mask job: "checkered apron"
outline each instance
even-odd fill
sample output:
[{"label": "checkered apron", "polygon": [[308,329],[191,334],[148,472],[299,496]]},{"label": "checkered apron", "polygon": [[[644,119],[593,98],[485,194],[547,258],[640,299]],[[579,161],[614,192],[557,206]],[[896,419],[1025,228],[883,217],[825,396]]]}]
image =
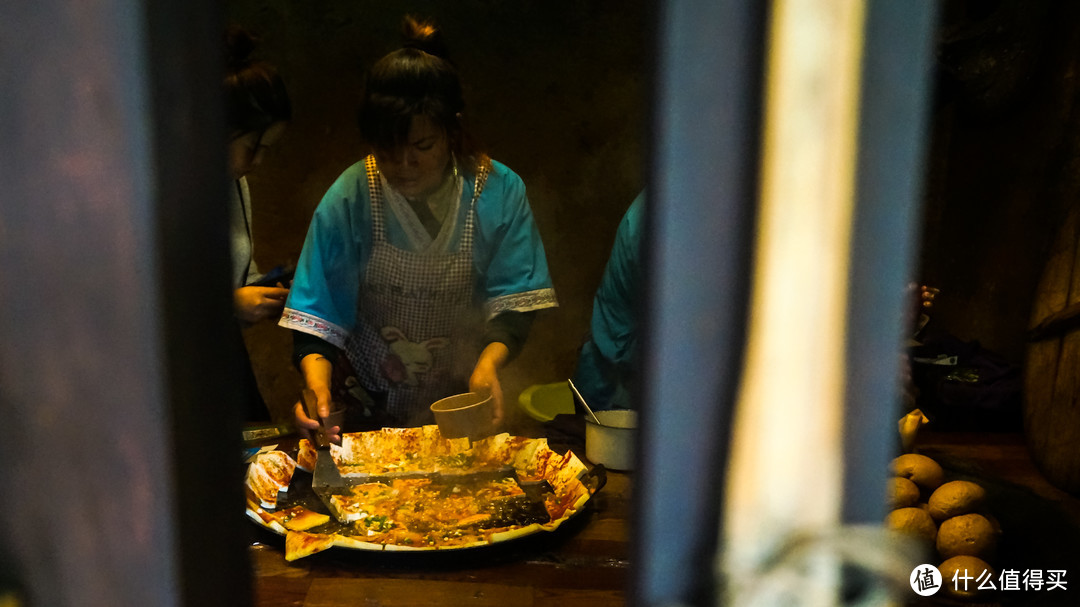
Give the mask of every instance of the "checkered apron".
[{"label": "checkered apron", "polygon": [[478,169],[474,193],[469,203],[460,243],[456,251],[444,253],[417,253],[396,248],[387,241],[385,230],[385,207],[379,173],[373,156],[367,156],[366,163],[371,204],[374,243],[359,297],[357,324],[346,343],[346,353],[360,383],[366,388],[386,395],[386,411],[392,423],[409,426],[432,422],[429,405],[438,399],[464,391],[479,352],[477,340],[482,321],[473,303],[475,281],[472,252],[474,228],[475,205],[486,180],[487,169]]}]

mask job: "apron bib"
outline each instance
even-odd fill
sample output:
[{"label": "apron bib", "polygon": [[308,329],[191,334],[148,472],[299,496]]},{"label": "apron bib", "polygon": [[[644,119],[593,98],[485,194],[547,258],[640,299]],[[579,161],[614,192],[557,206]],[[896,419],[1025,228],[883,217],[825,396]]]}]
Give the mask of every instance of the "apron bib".
[{"label": "apron bib", "polygon": [[438,399],[465,391],[479,350],[476,338],[482,322],[473,302],[475,280],[472,254],[475,206],[486,179],[486,170],[479,169],[457,251],[419,253],[396,248],[387,241],[385,230],[386,206],[379,174],[373,155],[365,160],[370,194],[374,242],[361,287],[356,327],[347,340],[345,352],[360,384],[372,392],[385,395],[386,422],[393,425],[412,426],[433,422],[429,406]]}]

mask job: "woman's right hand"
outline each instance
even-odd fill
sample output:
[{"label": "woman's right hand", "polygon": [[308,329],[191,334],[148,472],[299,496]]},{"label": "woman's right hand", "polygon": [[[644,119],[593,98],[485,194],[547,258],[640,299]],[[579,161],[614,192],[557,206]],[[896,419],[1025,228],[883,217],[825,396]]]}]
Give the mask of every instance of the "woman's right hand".
[{"label": "woman's right hand", "polygon": [[[309,354],[300,361],[300,370],[305,382],[306,387],[315,393],[319,418],[324,418],[329,414],[332,401],[331,387],[332,365],[328,358],[318,354]],[[302,399],[294,405],[294,423],[302,437],[314,442],[314,433],[320,429],[322,419],[315,420],[308,416],[303,400]],[[327,438],[331,443],[340,444],[341,438],[341,428],[337,425],[325,429]]]},{"label": "woman's right hand", "polygon": [[[328,388],[312,389],[316,396],[319,420],[315,420],[308,416],[303,400],[298,401],[294,406],[294,423],[302,438],[306,438],[311,442],[315,443],[315,434],[322,425],[322,421],[329,414],[332,397]],[[331,443],[340,444],[341,440],[341,428],[336,425],[325,429],[326,437]]]}]

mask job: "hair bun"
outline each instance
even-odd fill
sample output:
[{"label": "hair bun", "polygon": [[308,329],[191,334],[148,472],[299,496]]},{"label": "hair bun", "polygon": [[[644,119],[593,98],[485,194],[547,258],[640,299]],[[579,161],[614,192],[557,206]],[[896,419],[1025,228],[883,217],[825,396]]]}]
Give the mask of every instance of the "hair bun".
[{"label": "hair bun", "polygon": [[403,20],[402,31],[404,42],[403,47],[417,49],[438,57],[448,60],[448,53],[440,30],[430,21],[422,20],[408,14]]},{"label": "hair bun", "polygon": [[251,62],[251,57],[258,43],[258,39],[248,31],[238,25],[230,25],[225,32],[226,63],[229,70],[234,71],[243,68]]}]

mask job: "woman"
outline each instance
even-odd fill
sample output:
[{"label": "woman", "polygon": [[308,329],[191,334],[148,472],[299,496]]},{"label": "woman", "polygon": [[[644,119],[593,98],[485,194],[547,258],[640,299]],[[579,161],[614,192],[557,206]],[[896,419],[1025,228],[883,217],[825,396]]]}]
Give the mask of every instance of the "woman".
[{"label": "woman", "polygon": [[[331,400],[353,395],[368,405],[358,418],[360,402],[353,407],[353,418],[365,420],[368,427],[417,425],[432,422],[429,405],[440,398],[468,390],[492,394],[496,405],[495,427],[502,421],[503,401],[498,372],[522,348],[536,311],[557,305],[540,236],[536,228],[521,179],[507,167],[474,151],[462,125],[463,100],[459,77],[434,26],[406,18],[404,47],[380,59],[368,74],[359,114],[360,132],[375,153],[346,170],[328,190],[313,216],[281,325],[294,330],[294,356],[307,385],[317,396],[320,417],[326,417]],[[300,431],[318,429],[299,402],[293,410]],[[335,441],[341,428],[326,428]]]},{"label": "woman", "polygon": [[238,324],[232,345],[246,363],[243,377],[248,396],[246,421],[269,421],[269,412],[259,393],[241,331],[243,326],[280,316],[289,290],[281,286],[256,286],[262,277],[253,258],[251,222],[251,201],[246,178],[261,162],[266,151],[280,139],[291,116],[291,105],[282,80],[271,64],[251,59],[256,40],[248,33],[237,27],[230,27],[226,34],[227,72],[224,83],[227,125],[229,130],[227,149],[228,172],[232,180],[229,199],[230,215],[230,232],[233,268],[233,305]]}]

